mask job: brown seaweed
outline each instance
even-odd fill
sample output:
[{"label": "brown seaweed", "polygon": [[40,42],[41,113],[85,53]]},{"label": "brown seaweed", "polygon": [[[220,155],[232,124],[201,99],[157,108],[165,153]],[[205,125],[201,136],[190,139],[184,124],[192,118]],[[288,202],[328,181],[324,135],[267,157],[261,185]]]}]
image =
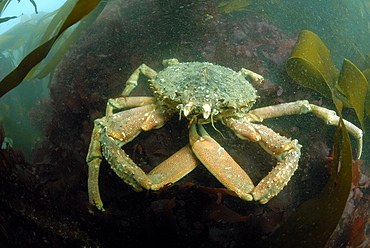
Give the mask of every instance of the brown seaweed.
[{"label": "brown seaweed", "polygon": [[[293,247],[300,247],[304,248],[317,247],[324,247],[328,241],[338,224],[343,214],[352,185],[352,154],[349,135],[341,119],[342,134],[342,140],[340,140],[340,128],[337,129],[334,139],[335,140],[334,151],[333,172],[325,187],[319,195],[307,201],[299,207],[297,211],[268,239],[264,246],[269,247],[282,247],[286,248]],[[339,153],[342,156],[339,162]],[[337,170],[340,164],[340,171]]]},{"label": "brown seaweed", "polygon": [[91,12],[98,4],[101,0],[79,0],[74,7],[62,25],[60,29],[56,35],[38,47],[26,56],[17,67],[4,78],[0,83],[0,97],[1,97],[12,89],[19,85],[24,79],[31,70],[41,61],[46,57],[54,44],[63,32],[68,28],[74,24],[79,21],[85,16]]},{"label": "brown seaweed", "polygon": [[290,58],[288,59],[286,68],[289,75],[299,84],[312,89],[318,92],[327,98],[332,99],[336,105],[338,111],[341,112],[343,105],[347,107],[352,107],[355,111],[363,129],[364,129],[363,118],[364,116],[366,95],[368,90],[368,82],[362,72],[353,64],[349,61],[345,59],[340,73],[336,70],[331,58],[330,52],[322,41],[317,35],[310,31],[304,29],[300,34],[296,45]]},{"label": "brown seaweed", "polygon": [[365,106],[366,96],[368,92],[368,82],[366,78],[362,72],[352,63],[349,60],[345,59],[344,60],[338,81],[338,87],[350,102],[356,113],[362,127],[364,130],[364,120]]},{"label": "brown seaweed", "polygon": [[[298,209],[267,241],[265,246],[270,247],[324,247],[328,241],[338,224],[343,214],[352,185],[352,151],[348,133],[341,117],[340,122],[334,137],[334,158],[332,164],[333,168],[331,176],[322,192],[317,196],[302,204]],[[306,87],[309,87],[329,97],[332,96],[334,102],[336,103],[338,115],[341,116],[341,103],[339,99],[337,90],[342,86],[340,93],[344,94],[352,106],[357,104],[361,101],[360,97],[355,97],[350,84],[354,84],[351,77],[358,79],[359,70],[353,65],[346,60],[340,76],[339,76],[331,60],[330,54],[326,47],[318,37],[313,33],[309,31],[302,31],[291,57],[288,61],[287,69],[289,74],[300,84]],[[340,79],[340,83],[336,84],[338,76]],[[365,100],[362,99],[362,106]],[[360,83],[360,87],[364,87]]]}]

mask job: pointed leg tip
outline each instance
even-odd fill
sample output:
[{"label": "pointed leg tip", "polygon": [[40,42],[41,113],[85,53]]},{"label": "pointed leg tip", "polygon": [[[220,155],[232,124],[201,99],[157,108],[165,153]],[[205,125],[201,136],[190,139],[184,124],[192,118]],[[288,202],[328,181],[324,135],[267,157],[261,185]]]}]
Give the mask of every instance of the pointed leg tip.
[{"label": "pointed leg tip", "polygon": [[94,206],[99,210],[101,211],[105,211],[105,209],[104,209],[102,201],[96,200],[90,200],[90,203]]},{"label": "pointed leg tip", "polygon": [[270,199],[262,199],[258,201],[261,205],[262,203],[262,205],[267,203],[267,201],[268,203]]},{"label": "pointed leg tip", "polygon": [[246,194],[242,196],[239,196],[240,198],[246,201],[253,201],[254,199],[252,195],[250,194]]}]

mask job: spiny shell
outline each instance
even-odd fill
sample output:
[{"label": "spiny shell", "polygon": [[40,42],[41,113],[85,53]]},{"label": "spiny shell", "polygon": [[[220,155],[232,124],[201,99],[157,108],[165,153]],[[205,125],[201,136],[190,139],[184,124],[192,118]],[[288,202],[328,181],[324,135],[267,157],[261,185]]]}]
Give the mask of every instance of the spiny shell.
[{"label": "spiny shell", "polygon": [[189,120],[196,116],[199,123],[207,123],[212,122],[204,112],[210,107],[210,115],[214,121],[223,117],[232,116],[243,114],[249,111],[258,96],[253,86],[241,75],[229,68],[205,62],[188,62],[171,65],[158,73],[151,81],[151,85],[159,101],[173,109],[180,109]]}]

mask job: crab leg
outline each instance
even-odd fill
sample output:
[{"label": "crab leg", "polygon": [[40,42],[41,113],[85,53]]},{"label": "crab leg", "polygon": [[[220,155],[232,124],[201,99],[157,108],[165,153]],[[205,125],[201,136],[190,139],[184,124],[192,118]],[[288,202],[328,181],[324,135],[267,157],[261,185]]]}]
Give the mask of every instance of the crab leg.
[{"label": "crab leg", "polygon": [[193,153],[189,145],[185,146],[155,168],[147,175],[120,147],[129,142],[137,136],[142,130],[146,131],[163,126],[169,115],[160,112],[156,112],[155,105],[146,105],[134,108],[95,120],[93,132],[88,154],[86,160],[89,166],[89,175],[88,180],[89,198],[91,203],[101,210],[103,209],[103,204],[100,196],[98,184],[98,179],[101,161],[104,156],[115,173],[126,183],[132,186],[134,190],[139,191],[143,189],[148,189],[157,190],[168,184],[179,180],[194,169],[200,162]]},{"label": "crab leg", "polygon": [[127,184],[132,186],[135,191],[142,191],[143,188],[148,189],[151,187],[151,181],[142,169],[133,162],[131,158],[115,143],[114,139],[108,136],[103,136],[101,141],[102,145],[102,152],[107,161],[110,165],[114,172]]},{"label": "crab leg", "polygon": [[300,151],[301,145],[299,145],[297,140],[291,140],[276,133],[268,127],[261,125],[229,119],[227,123],[230,128],[236,133],[236,135],[242,139],[247,139],[254,142],[258,142],[267,152],[277,158],[278,162],[277,164],[269,174],[259,182],[257,186],[252,190],[251,195],[253,195],[253,199],[263,204],[269,201],[273,197],[277,195],[289,181],[291,177],[297,169],[300,155]]},{"label": "crab leg", "polygon": [[153,104],[156,102],[156,98],[154,97],[130,96],[125,96],[123,97],[113,98],[108,100],[107,103],[106,112],[106,116],[111,115],[112,115],[114,111],[136,107]]},{"label": "crab leg", "polygon": [[154,190],[158,190],[164,186],[178,181],[192,171],[200,162],[194,154],[190,146],[191,145],[186,145],[181,149],[153,169],[148,175],[152,181],[152,185],[150,189]]},{"label": "crab leg", "polygon": [[124,182],[132,186],[135,191],[140,191],[144,188],[148,190],[158,190],[166,185],[170,184],[179,180],[190,172],[199,164],[199,160],[194,155],[189,145],[185,146],[153,169],[148,175],[138,166],[135,163],[120,147],[116,145],[113,139],[109,137],[103,137],[103,154],[114,171]]},{"label": "crab leg", "polygon": [[[148,190],[157,190],[168,184],[178,181],[194,169],[199,164],[199,160],[194,155],[189,145],[185,146],[156,167],[147,175],[115,142],[113,138],[104,135],[101,142],[103,148],[102,153],[115,173],[127,184],[132,186],[135,191],[140,191],[144,188]],[[89,163],[89,192],[90,202],[95,205],[98,209],[103,210],[103,204],[101,200],[98,187],[97,176],[99,171],[91,167],[94,165],[98,165],[95,162],[100,164],[101,158],[100,161],[92,161],[95,164]],[[90,181],[90,176],[93,177]],[[91,180],[96,180],[95,182]]]},{"label": "crab leg", "polygon": [[140,106],[150,104],[156,101],[154,97],[133,97],[132,99],[127,97],[131,92],[132,90],[136,88],[140,73],[144,74],[146,76],[151,79],[157,75],[157,72],[145,64],[141,64],[128,79],[126,82],[126,85],[120,97],[109,99],[107,103],[106,115],[112,115],[114,110],[120,109]]},{"label": "crab leg", "polygon": [[[102,118],[94,121],[94,127],[88,153],[86,158],[89,168],[88,185],[90,202],[94,205],[96,205],[98,209],[102,209],[103,205],[99,192],[98,179],[101,161],[103,156],[102,151],[102,147],[105,152],[104,156],[109,155],[109,151],[106,151],[105,145],[109,145],[111,147],[112,140],[121,146],[129,142],[139,134],[143,130],[147,130],[162,127],[167,117],[156,113],[154,105],[145,105]],[[139,189],[140,185],[133,184],[134,189]],[[122,150],[117,144],[118,150]]]},{"label": "crab leg", "polygon": [[[157,72],[146,65],[145,64],[141,64],[133,73],[126,82],[126,85],[122,93],[121,92],[121,97],[110,99],[107,101],[106,115],[112,115],[114,109],[121,109],[125,107],[130,107],[126,101],[127,97],[136,86],[137,86],[138,82],[137,83],[140,73],[141,73],[151,79],[155,77],[157,74]],[[133,104],[132,106],[138,106],[142,105],[149,104],[150,101],[154,101],[156,99],[147,99],[153,97],[142,97],[141,99],[137,98],[141,101]]]},{"label": "crab leg", "polygon": [[151,79],[155,77],[157,74],[158,73],[146,65],[145,64],[141,64],[133,73],[129,78],[126,83],[125,89],[123,90],[122,95],[125,96],[129,95],[133,89],[137,86],[137,83],[140,73],[144,74],[146,76]]},{"label": "crab leg", "polygon": [[264,80],[263,76],[260,75],[250,70],[243,68],[241,68],[241,69],[238,73],[242,75],[248,79],[250,79],[255,82],[260,83]]},{"label": "crab leg", "polygon": [[[328,109],[311,104],[310,105],[313,113],[318,117],[326,122],[327,123],[325,124],[338,126],[339,125],[340,117],[336,115],[336,112]],[[351,133],[357,140],[357,159],[360,159],[362,153],[363,143],[363,134],[362,130],[350,122],[346,120],[343,119],[344,124],[346,127],[349,133]]]},{"label": "crab leg", "polygon": [[[293,102],[275,105],[267,107],[260,108],[252,110],[246,115],[245,120],[253,122],[261,122],[265,119],[287,115],[296,114],[305,114],[311,112],[321,119],[325,121],[329,125],[338,125],[339,123],[340,117],[336,115],[335,111],[330,110],[310,103],[306,100]],[[358,144],[358,154],[357,158],[359,159],[361,155],[362,151],[363,142],[362,138],[363,134],[362,130],[347,120],[343,120],[348,132],[352,134],[357,140]]]},{"label": "crab leg", "polygon": [[226,151],[226,150],[217,143],[214,139],[210,137],[201,125],[198,126],[201,136],[197,133],[196,126],[194,122],[191,126],[189,134],[190,144],[192,147],[193,151],[198,158],[211,173],[227,188],[233,191],[242,199],[249,201],[253,200],[253,196],[249,193],[253,190],[254,186],[252,181],[245,171],[240,167]]},{"label": "crab leg", "polygon": [[245,118],[247,121],[254,122],[262,122],[264,119],[278,117],[286,115],[297,114],[304,114],[310,112],[311,112],[310,103],[306,100],[302,100],[304,101],[299,101],[274,105],[266,107],[259,108],[251,110],[248,112]]},{"label": "crab leg", "polygon": [[88,164],[88,187],[89,201],[94,205],[100,210],[104,209],[103,208],[103,204],[100,197],[98,180],[99,176],[100,165],[103,157],[102,158],[100,139],[100,135],[103,131],[102,127],[94,123],[94,128],[92,132],[91,140],[86,161]]}]

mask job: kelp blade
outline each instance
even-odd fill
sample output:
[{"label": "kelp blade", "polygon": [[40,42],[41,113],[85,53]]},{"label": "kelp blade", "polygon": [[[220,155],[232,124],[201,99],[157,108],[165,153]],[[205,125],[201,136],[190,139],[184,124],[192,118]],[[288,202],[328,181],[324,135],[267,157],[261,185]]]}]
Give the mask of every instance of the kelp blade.
[{"label": "kelp blade", "polygon": [[[367,96],[365,100],[365,106],[366,112],[368,117],[370,117],[370,88],[368,84],[367,95]],[[367,69],[362,72],[363,74],[367,80],[368,83],[370,80],[370,69]]]},{"label": "kelp blade", "polygon": [[338,73],[332,61],[330,53],[323,42],[317,35],[310,31],[304,29],[300,34],[291,56],[288,60],[286,69],[289,75],[299,84],[312,89],[318,92],[327,98],[332,99],[332,94],[330,88],[334,86],[338,77]]},{"label": "kelp blade", "polygon": [[[326,97],[333,100],[339,112],[343,106],[354,108],[362,126],[364,129],[363,120],[365,106],[366,93],[368,90],[368,83],[365,77],[357,67],[348,60],[344,60],[342,69],[340,75],[334,65],[331,58],[330,52],[320,38],[311,31],[304,30],[300,34],[291,56],[288,60],[286,68],[288,74],[299,84],[305,87],[311,88]],[[356,93],[361,91],[361,94]]]},{"label": "kelp blade", "polygon": [[[54,44],[58,47],[57,51],[53,54],[51,49],[47,57],[53,56],[49,60],[45,58],[42,63],[35,67],[36,68],[40,65],[41,69],[32,74],[33,73],[29,73],[26,78],[32,80],[36,78],[41,79],[45,77],[51,73],[52,74],[54,70],[63,57],[66,52],[70,49],[71,45],[75,44],[81,35],[94,21],[98,17],[105,7],[108,1],[101,1],[98,5],[84,20],[84,21],[79,23],[61,44],[62,45],[58,45],[59,40]],[[52,76],[51,75],[49,83],[50,84],[52,80]]]},{"label": "kelp blade", "polygon": [[338,81],[338,86],[348,99],[355,111],[360,122],[362,128],[364,131],[364,122],[365,102],[368,89],[368,82],[363,73],[353,64],[348,60],[344,59],[341,72]]},{"label": "kelp blade", "polygon": [[74,7],[71,12],[66,19],[63,24],[57,35],[52,38],[34,50],[23,59],[19,65],[0,82],[0,97],[1,97],[12,89],[19,85],[27,75],[41,60],[45,58],[51,49],[53,45],[57,39],[66,29],[74,24],[80,20],[94,9],[98,4],[101,0],[79,0]]}]

